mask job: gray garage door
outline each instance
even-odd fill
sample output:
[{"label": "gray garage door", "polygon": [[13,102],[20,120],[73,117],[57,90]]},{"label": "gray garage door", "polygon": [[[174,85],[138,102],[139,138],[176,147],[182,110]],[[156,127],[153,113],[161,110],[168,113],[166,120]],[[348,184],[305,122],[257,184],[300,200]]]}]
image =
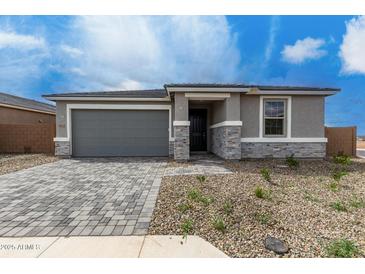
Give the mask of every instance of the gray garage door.
[{"label": "gray garage door", "polygon": [[106,156],[168,156],[168,121],[168,110],[72,110],[72,144],[73,156],[83,157]]}]

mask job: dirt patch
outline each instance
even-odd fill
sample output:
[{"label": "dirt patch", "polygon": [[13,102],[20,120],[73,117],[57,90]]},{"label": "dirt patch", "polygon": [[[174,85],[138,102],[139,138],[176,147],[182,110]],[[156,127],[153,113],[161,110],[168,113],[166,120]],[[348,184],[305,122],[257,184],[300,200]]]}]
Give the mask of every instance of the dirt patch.
[{"label": "dirt patch", "polygon": [[357,141],[357,148],[360,149],[365,149],[365,141]]},{"label": "dirt patch", "polygon": [[[195,176],[183,176],[165,177],[162,182],[157,203],[149,230],[149,234],[184,234],[182,224],[191,222],[191,230],[187,233],[201,236],[232,257],[277,257],[278,255],[265,249],[264,241],[267,236],[273,236],[286,242],[290,250],[284,257],[327,257],[326,248],[331,241],[342,238],[354,241],[360,250],[359,256],[365,256],[365,160],[356,159],[350,166],[343,166],[327,161],[300,161],[299,169],[291,169],[281,160],[242,161],[238,163],[229,163],[229,167],[237,172],[226,175],[207,176],[205,182],[199,182]],[[263,167],[269,170],[271,182],[264,181],[262,173]],[[338,183],[333,177],[335,172],[346,171]],[[263,190],[263,199],[256,196],[257,186]]]},{"label": "dirt patch", "polygon": [[39,154],[0,154],[0,175],[13,172],[24,169],[28,168],[47,163],[53,162],[58,160],[60,159],[56,157],[51,155]]}]

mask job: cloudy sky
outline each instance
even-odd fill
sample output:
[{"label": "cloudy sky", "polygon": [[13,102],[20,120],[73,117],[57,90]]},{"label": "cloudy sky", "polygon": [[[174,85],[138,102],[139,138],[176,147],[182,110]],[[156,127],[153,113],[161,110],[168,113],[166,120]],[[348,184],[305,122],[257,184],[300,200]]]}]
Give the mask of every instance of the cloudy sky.
[{"label": "cloudy sky", "polygon": [[332,126],[357,125],[359,134],[365,135],[365,17],[343,16],[273,16],[183,17],[107,16],[84,17],[72,16],[63,17],[55,16],[0,16],[0,91],[41,100],[41,94],[57,92],[151,88],[161,88],[164,83],[181,82],[226,82],[256,84],[338,87],[343,90],[340,94],[326,99],[326,124]]}]

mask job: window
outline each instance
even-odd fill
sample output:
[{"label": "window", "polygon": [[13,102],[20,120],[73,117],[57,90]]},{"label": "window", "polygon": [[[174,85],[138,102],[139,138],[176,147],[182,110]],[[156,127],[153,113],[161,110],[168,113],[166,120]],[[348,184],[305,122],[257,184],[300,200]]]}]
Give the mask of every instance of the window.
[{"label": "window", "polygon": [[276,100],[270,99],[264,101],[264,135],[267,136],[284,136],[285,134],[285,114],[286,116],[285,109],[285,100]]}]

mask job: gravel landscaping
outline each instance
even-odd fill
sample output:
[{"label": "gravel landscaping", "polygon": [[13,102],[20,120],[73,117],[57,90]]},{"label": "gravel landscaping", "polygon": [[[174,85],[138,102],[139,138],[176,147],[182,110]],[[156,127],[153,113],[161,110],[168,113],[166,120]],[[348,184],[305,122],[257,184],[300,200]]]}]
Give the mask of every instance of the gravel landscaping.
[{"label": "gravel landscaping", "polygon": [[[285,160],[273,160],[241,161],[237,163],[226,162],[226,165],[236,172],[231,174],[208,176],[198,179],[196,175],[164,177],[161,186],[157,203],[149,230],[149,234],[160,234],[199,235],[232,257],[333,257],[337,256],[365,257],[365,159],[353,159],[351,164],[317,160],[299,160],[299,166],[290,168]],[[273,240],[275,246],[281,240],[289,252],[279,255],[265,248],[265,244],[269,247],[268,240]],[[185,239],[189,242],[189,236]]]},{"label": "gravel landscaping", "polygon": [[47,163],[53,162],[58,160],[58,158],[54,156],[50,155],[42,154],[0,154],[0,175],[13,172],[24,169]]}]

